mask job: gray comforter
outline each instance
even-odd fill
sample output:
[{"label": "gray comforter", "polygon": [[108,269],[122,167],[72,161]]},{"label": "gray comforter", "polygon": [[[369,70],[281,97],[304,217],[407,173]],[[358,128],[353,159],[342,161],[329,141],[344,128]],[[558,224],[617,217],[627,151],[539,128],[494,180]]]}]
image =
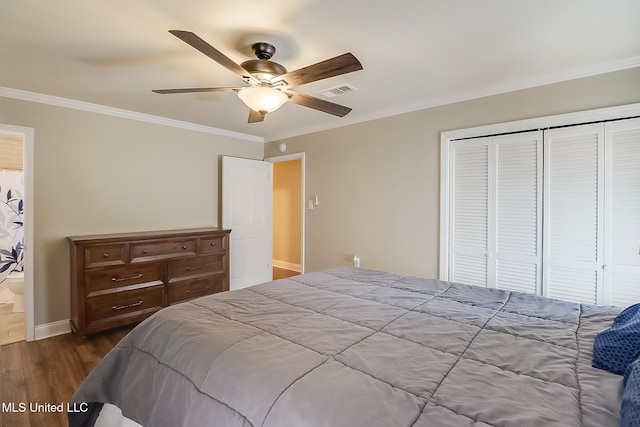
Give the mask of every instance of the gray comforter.
[{"label": "gray comforter", "polygon": [[74,395],[73,402],[110,402],[121,408],[124,415],[148,427],[157,426],[344,426],[348,427],[435,426],[618,426],[623,378],[591,367],[594,335],[610,326],[619,309],[576,304],[512,292],[411,277],[359,268],[341,268],[262,284],[250,288],[217,294],[167,308],[140,324],[102,360]]}]

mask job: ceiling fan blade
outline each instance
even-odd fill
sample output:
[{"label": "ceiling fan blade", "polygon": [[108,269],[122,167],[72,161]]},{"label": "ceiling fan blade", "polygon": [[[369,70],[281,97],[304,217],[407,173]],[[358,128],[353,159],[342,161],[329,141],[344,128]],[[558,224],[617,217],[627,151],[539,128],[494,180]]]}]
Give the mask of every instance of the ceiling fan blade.
[{"label": "ceiling fan blade", "polygon": [[202,39],[192,32],[181,30],[169,30],[169,32],[191,46],[198,50],[223,66],[235,74],[244,79],[245,77],[254,78],[246,70]]},{"label": "ceiling fan blade", "polygon": [[260,122],[264,121],[264,115],[254,110],[250,109],[249,114],[248,123],[253,123]]},{"label": "ceiling fan blade", "polygon": [[275,78],[272,82],[285,81],[288,88],[291,88],[312,82],[356,71],[363,69],[362,65],[354,55],[350,53],[345,54],[323,61],[284,74]]},{"label": "ceiling fan blade", "polygon": [[333,103],[316,97],[292,91],[284,91],[290,96],[289,101],[299,105],[305,106],[314,109],[340,117],[342,117],[349,113],[352,109],[348,107]]},{"label": "ceiling fan blade", "polygon": [[160,94],[165,94],[188,93],[208,92],[225,91],[237,91],[241,89],[236,87],[217,87],[213,88],[194,88],[172,89],[164,89],[152,90],[152,92]]}]

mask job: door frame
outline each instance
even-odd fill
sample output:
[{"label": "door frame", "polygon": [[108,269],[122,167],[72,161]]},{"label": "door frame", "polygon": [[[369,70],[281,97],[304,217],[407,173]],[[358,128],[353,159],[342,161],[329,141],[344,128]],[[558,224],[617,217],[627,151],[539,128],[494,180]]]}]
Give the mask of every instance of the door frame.
[{"label": "door frame", "polygon": [[25,319],[25,335],[26,341],[33,341],[35,338],[35,328],[34,279],[34,135],[35,133],[34,128],[17,126],[0,123],[0,133],[16,135],[21,135],[23,142],[24,203],[25,201],[24,220],[24,285]]},{"label": "door frame", "polygon": [[300,266],[302,275],[305,271],[305,246],[306,224],[306,214],[305,203],[306,199],[305,192],[305,155],[304,151],[299,153],[295,153],[278,156],[264,158],[264,161],[272,163],[276,163],[290,161],[299,159],[301,162],[301,174],[300,179],[301,187],[301,204],[300,208],[301,216],[301,228],[300,232],[301,240],[301,251],[300,256],[301,262]]}]

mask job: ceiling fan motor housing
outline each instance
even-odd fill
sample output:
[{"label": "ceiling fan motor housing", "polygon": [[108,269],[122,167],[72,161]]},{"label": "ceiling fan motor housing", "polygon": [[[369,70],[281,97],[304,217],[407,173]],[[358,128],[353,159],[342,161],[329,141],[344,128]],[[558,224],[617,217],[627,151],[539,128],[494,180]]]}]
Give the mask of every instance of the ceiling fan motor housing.
[{"label": "ceiling fan motor housing", "polygon": [[252,45],[252,50],[258,59],[244,61],[241,65],[244,69],[262,81],[269,80],[274,77],[287,73],[286,68],[280,64],[269,60],[271,59],[276,50],[274,46],[265,42],[259,42]]},{"label": "ceiling fan motor housing", "polygon": [[252,45],[252,50],[256,57],[259,59],[269,60],[275,54],[276,50],[274,46],[268,43],[264,42],[257,42]]}]

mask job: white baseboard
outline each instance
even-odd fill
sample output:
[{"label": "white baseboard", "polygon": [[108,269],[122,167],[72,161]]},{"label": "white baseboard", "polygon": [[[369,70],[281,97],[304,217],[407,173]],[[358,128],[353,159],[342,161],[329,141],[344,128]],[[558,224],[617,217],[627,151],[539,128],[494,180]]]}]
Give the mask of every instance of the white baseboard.
[{"label": "white baseboard", "polygon": [[300,272],[301,272],[301,265],[284,261],[275,260],[271,260],[274,267],[281,268],[293,271]]},{"label": "white baseboard", "polygon": [[67,320],[63,320],[35,326],[35,340],[39,340],[59,335],[65,334],[71,332],[70,325],[70,319],[65,319]]}]

